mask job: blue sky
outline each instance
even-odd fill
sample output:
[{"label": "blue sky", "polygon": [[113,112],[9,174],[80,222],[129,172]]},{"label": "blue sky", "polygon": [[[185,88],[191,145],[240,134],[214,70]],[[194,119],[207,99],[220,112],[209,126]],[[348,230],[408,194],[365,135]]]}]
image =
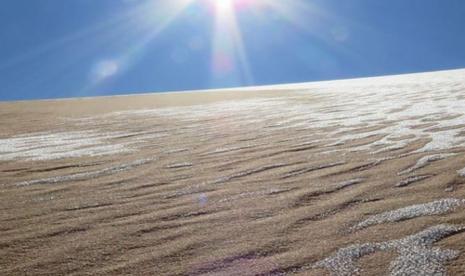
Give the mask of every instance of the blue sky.
[{"label": "blue sky", "polygon": [[459,0],[271,0],[27,0],[2,0],[0,4],[0,100],[35,99],[157,92],[300,82],[459,68],[465,67],[465,1]]}]

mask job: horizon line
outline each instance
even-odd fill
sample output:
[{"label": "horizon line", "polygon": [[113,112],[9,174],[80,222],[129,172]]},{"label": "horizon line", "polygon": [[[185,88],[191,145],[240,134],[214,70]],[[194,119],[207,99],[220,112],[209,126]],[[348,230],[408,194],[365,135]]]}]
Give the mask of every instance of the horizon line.
[{"label": "horizon line", "polygon": [[186,90],[170,90],[162,91],[140,92],[125,92],[112,94],[89,96],[66,97],[48,98],[15,99],[9,100],[0,100],[0,103],[31,102],[50,101],[85,100],[100,98],[120,97],[143,96],[173,94],[204,93],[219,92],[219,93],[223,92],[244,91],[242,92],[251,91],[257,91],[271,89],[287,89],[298,88],[301,86],[306,86],[314,84],[327,83],[362,80],[389,77],[395,77],[411,75],[419,75],[423,74],[444,72],[465,70],[465,67],[459,67],[457,68],[442,69],[436,70],[420,71],[404,73],[399,73],[383,75],[376,75],[342,78],[326,79],[303,82],[287,83],[265,84],[261,85],[241,86],[233,87],[213,88]]}]

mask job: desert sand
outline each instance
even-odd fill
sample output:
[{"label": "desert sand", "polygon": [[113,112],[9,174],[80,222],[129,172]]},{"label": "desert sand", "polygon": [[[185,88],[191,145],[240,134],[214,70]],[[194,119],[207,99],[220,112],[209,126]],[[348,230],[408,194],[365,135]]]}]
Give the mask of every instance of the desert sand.
[{"label": "desert sand", "polygon": [[429,73],[231,90],[157,94],[78,99],[0,103],[0,275],[457,275],[465,275],[465,85],[465,69]]}]

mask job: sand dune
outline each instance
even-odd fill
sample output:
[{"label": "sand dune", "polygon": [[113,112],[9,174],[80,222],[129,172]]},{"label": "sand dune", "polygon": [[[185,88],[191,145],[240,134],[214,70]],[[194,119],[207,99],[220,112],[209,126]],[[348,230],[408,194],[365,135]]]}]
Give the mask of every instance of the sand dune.
[{"label": "sand dune", "polygon": [[431,73],[220,91],[5,103],[0,103],[0,275],[10,275],[374,275],[465,275],[465,69]]}]

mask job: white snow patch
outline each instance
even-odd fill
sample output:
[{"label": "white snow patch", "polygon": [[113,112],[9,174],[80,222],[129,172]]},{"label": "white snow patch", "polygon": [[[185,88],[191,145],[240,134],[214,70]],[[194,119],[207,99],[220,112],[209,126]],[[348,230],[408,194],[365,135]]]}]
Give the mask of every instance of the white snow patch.
[{"label": "white snow patch", "polygon": [[406,174],[410,173],[414,171],[424,167],[428,165],[429,163],[445,159],[456,155],[455,153],[451,153],[449,154],[440,154],[428,155],[423,157],[419,159],[415,165],[399,173],[399,175]]},{"label": "white snow patch", "polygon": [[3,139],[0,139],[0,160],[13,160],[22,159],[35,161],[42,160],[48,160],[86,156],[112,155],[113,154],[124,153],[132,151],[127,144],[114,142],[109,140],[118,136],[121,133],[99,133],[96,131],[70,131],[72,132],[48,133],[35,133]]},{"label": "white snow patch", "polygon": [[449,212],[453,211],[457,208],[465,205],[465,200],[458,199],[452,198],[443,199],[428,203],[414,205],[374,215],[352,227],[352,230],[358,230],[379,224],[396,222],[404,220],[412,219],[417,217],[426,216],[438,215],[445,214]]},{"label": "white snow patch", "polygon": [[33,180],[21,182],[15,185],[18,186],[26,186],[48,184],[56,184],[65,182],[76,181],[81,181],[99,177],[130,170],[137,167],[147,164],[154,160],[155,160],[154,158],[144,159],[137,160],[132,162],[111,167],[93,171],[88,172],[84,172],[71,174],[40,179]]},{"label": "white snow patch", "polygon": [[465,231],[465,226],[460,226],[444,224],[434,226],[416,234],[401,239],[383,242],[374,243],[356,244],[340,249],[333,255],[325,259],[314,264],[313,268],[327,268],[333,276],[345,276],[360,275],[362,272],[358,265],[358,260],[365,256],[382,251],[395,251],[398,255],[390,264],[390,275],[394,276],[409,275],[416,275],[435,276],[446,275],[447,271],[444,264],[458,257],[459,252],[452,250],[444,250],[433,246],[434,243],[447,237]]}]

